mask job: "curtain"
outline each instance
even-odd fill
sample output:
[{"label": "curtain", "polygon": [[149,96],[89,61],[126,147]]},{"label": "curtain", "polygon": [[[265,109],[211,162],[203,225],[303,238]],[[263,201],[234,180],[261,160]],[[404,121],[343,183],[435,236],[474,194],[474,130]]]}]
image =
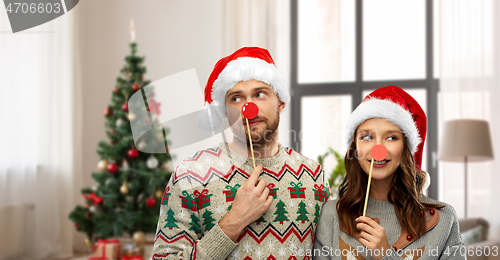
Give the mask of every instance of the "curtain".
[{"label": "curtain", "polygon": [[[272,56],[278,69],[282,72],[290,88],[290,6],[290,1],[286,0],[269,1],[263,0],[243,0],[239,1],[223,0],[223,41],[222,54],[229,55],[238,49],[242,47],[256,46],[268,49]],[[289,135],[290,135],[291,115],[290,104],[287,105],[281,115],[279,130],[279,142],[286,146],[290,146]]]},{"label": "curtain", "polygon": [[1,141],[0,154],[0,259],[51,259],[71,256],[74,227],[68,219],[68,214],[75,204],[81,181],[77,178],[79,170],[78,149],[80,132],[78,122],[80,122],[80,96],[75,87],[74,24],[74,12],[66,14],[54,20],[23,32],[12,34],[6,12],[2,7],[0,13],[0,69],[1,73],[0,118],[1,125],[0,130]]},{"label": "curtain", "polygon": [[[435,5],[437,13],[437,35],[439,35],[439,73],[441,92],[439,98],[439,129],[443,129],[443,122],[454,119],[480,119],[489,121],[495,158],[492,162],[468,163],[468,182],[469,193],[468,212],[469,218],[484,217],[490,224],[490,237],[500,238],[500,210],[498,206],[500,175],[497,166],[500,162],[500,139],[496,134],[500,129],[500,118],[497,113],[500,109],[500,103],[494,99],[500,92],[500,62],[500,34],[500,21],[498,17],[500,13],[500,2],[489,0],[442,0]],[[464,216],[464,164],[439,162],[440,180],[440,199],[454,206],[460,218]]]}]

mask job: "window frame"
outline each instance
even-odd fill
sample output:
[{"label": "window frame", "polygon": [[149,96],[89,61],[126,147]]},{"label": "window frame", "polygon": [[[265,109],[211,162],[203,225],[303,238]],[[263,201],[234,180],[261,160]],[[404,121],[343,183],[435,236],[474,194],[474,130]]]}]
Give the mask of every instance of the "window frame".
[{"label": "window frame", "polygon": [[426,170],[431,177],[432,181],[427,191],[428,197],[437,199],[439,192],[438,187],[439,180],[437,159],[438,135],[438,105],[439,79],[434,78],[433,11],[433,0],[426,0],[425,16],[426,26],[425,44],[426,46],[426,79],[404,80],[363,81],[362,77],[363,73],[363,0],[356,0],[355,13],[355,56],[356,62],[354,82],[299,83],[298,82],[298,0],[291,0],[291,34],[291,66],[290,70],[291,94],[291,126],[290,143],[293,149],[300,151],[301,144],[295,133],[301,133],[301,97],[314,96],[347,95],[351,95],[352,99],[352,111],[356,108],[362,100],[362,92],[365,90],[373,90],[382,86],[395,85],[405,89],[425,89],[427,102],[427,159],[428,165]]}]

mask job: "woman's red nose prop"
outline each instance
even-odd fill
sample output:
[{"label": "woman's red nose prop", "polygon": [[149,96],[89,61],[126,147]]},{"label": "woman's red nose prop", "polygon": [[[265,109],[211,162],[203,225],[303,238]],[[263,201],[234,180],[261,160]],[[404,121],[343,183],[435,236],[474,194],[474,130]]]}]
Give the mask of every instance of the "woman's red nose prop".
[{"label": "woman's red nose prop", "polygon": [[387,149],[382,145],[376,145],[372,148],[371,153],[371,155],[374,160],[381,161],[385,159],[388,153]]},{"label": "woman's red nose prop", "polygon": [[244,117],[248,119],[252,119],[256,117],[257,116],[259,111],[257,106],[255,103],[251,102],[248,102],[244,104],[242,108],[242,113]]}]

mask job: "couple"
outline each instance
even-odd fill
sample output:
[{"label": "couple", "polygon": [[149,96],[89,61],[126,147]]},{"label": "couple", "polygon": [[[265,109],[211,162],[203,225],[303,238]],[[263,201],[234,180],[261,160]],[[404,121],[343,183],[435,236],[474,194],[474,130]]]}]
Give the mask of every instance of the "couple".
[{"label": "couple", "polygon": [[[255,47],[245,47],[220,60],[215,66],[205,88],[205,101],[212,106],[222,107],[231,122],[231,111],[240,111],[246,102],[254,102],[259,110],[256,117],[248,121],[255,157],[255,169],[251,157],[246,123],[244,132],[233,129],[234,140],[198,152],[178,165],[167,186],[162,200],[155,242],[153,259],[395,259],[459,259],[452,249],[462,245],[456,213],[450,205],[432,200],[422,194],[426,173],[420,170],[426,127],[426,116],[416,101],[402,89],[392,86],[376,90],[366,97],[350,117],[347,128],[349,148],[346,155],[346,177],[339,189],[340,198],[329,202],[330,190],[322,168],[318,163],[277,142],[277,130],[281,113],[290,99],[284,79],[267,50]],[[377,162],[373,172],[366,217],[362,216],[371,157],[371,148],[377,144],[383,144],[388,150],[386,160]],[[238,160],[244,164],[234,164]]]}]

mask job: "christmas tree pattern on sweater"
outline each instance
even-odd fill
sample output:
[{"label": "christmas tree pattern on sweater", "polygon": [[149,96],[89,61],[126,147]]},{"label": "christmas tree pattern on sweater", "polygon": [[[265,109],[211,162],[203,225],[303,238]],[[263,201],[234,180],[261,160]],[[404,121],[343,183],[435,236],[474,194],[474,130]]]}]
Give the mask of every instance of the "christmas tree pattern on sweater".
[{"label": "christmas tree pattern on sweater", "polygon": [[167,204],[162,202],[154,249],[154,259],[310,259],[306,255],[298,256],[297,251],[312,249],[315,229],[321,208],[331,194],[321,166],[316,162],[288,148],[281,146],[276,156],[255,161],[263,165],[263,172],[259,178],[267,180],[270,193],[274,200],[270,208],[257,220],[245,228],[235,244],[231,242],[224,242],[228,239],[217,224],[230,208],[238,189],[249,177],[253,168],[250,158],[242,166],[236,167],[229,158],[237,157],[224,143],[201,151],[180,163],[166,188],[170,194]]}]

